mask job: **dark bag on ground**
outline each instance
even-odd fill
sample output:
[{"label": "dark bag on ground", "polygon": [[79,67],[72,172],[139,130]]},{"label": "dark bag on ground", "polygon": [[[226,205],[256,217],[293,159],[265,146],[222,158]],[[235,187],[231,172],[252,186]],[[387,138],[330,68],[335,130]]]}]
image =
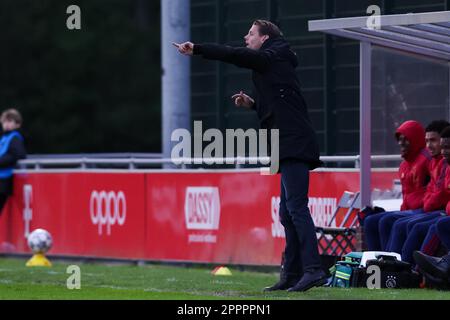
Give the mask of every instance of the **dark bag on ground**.
[{"label": "dark bag on ground", "polygon": [[370,281],[372,284],[374,280],[373,276],[374,272],[367,273],[370,266],[377,266],[380,271],[380,282],[379,284],[381,288],[393,288],[397,289],[412,288],[419,288],[421,280],[419,274],[412,271],[411,264],[403,261],[398,261],[395,257],[387,256],[381,256],[376,259],[367,261],[365,268],[359,268],[354,271],[354,276],[352,280],[352,286],[359,287],[367,287],[367,280],[372,276]]},{"label": "dark bag on ground", "polygon": [[395,257],[382,255],[378,256],[377,259],[367,260],[365,268],[360,265],[362,254],[361,252],[353,252],[346,255],[343,260],[337,263],[331,272],[332,276],[329,285],[335,287],[342,287],[346,288],[353,287],[368,287],[368,278],[371,283],[374,279],[374,272],[368,273],[369,266],[377,266],[380,271],[380,288],[419,288],[420,282],[420,276],[412,271],[411,265],[409,263],[397,260]]}]

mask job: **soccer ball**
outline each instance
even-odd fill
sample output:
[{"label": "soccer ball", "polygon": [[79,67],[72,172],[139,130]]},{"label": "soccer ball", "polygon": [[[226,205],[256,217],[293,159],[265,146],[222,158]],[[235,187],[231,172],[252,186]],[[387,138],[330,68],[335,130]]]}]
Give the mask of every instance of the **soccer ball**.
[{"label": "soccer ball", "polygon": [[28,235],[28,244],[30,249],[35,253],[46,253],[52,246],[53,240],[52,242],[52,237],[49,232],[43,229],[36,229]]}]

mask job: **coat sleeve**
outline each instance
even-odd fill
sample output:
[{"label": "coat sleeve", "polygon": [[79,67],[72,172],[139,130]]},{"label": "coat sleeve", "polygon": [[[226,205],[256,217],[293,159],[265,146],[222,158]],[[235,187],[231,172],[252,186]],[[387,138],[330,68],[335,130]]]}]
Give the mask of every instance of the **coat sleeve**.
[{"label": "coat sleeve", "polygon": [[193,51],[194,55],[199,55],[206,59],[213,60],[217,60],[235,65],[239,67],[246,68],[262,73],[268,69],[271,59],[276,54],[272,49],[257,50],[241,47],[234,47],[223,45],[206,43],[208,44],[194,44],[194,48]]},{"label": "coat sleeve", "polygon": [[424,199],[427,186],[430,182],[429,161],[425,158],[421,158],[416,161],[421,161],[417,165],[415,172],[412,172],[413,176],[410,187],[412,191],[408,198],[408,206],[412,209],[416,209],[423,208],[424,204]]},{"label": "coat sleeve", "polygon": [[437,172],[432,172],[431,181],[428,183],[424,198],[424,206],[423,208],[425,212],[430,212],[438,210],[444,209],[446,205],[446,187],[444,182],[440,182],[439,180],[445,173],[446,167],[440,166],[432,170],[439,171]]},{"label": "coat sleeve", "polygon": [[408,208],[406,195],[405,188],[406,187],[405,182],[403,176],[404,176],[406,172],[405,171],[404,164],[403,161],[400,165],[398,174],[402,185],[402,201],[403,199],[400,209],[402,211],[410,209]]},{"label": "coat sleeve", "polygon": [[15,165],[18,160],[20,159],[24,159],[26,156],[26,152],[23,141],[19,138],[18,137],[14,137],[11,141],[8,150],[4,155],[0,157],[0,168],[7,168]]},{"label": "coat sleeve", "polygon": [[427,188],[427,190],[424,199],[424,206],[423,208],[425,212],[431,212],[439,210],[444,209],[446,204],[445,199],[445,191],[443,188],[440,190],[434,190],[434,191],[430,193]]},{"label": "coat sleeve", "polygon": [[400,211],[404,211],[409,209],[405,200],[405,197],[403,197],[403,201],[400,208]]}]

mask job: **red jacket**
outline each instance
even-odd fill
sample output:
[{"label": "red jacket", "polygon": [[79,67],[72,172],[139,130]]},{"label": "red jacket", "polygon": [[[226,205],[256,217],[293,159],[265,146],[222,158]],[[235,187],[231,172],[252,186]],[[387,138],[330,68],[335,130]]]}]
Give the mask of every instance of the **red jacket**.
[{"label": "red jacket", "polygon": [[409,151],[404,157],[404,159],[400,165],[399,173],[402,186],[403,202],[400,210],[410,210],[423,208],[423,201],[425,194],[427,184],[430,180],[429,173],[429,164],[431,160],[431,157],[429,153],[425,148],[425,129],[416,121],[406,121],[397,129],[396,134],[397,138],[401,134],[405,136],[410,142],[410,147]]},{"label": "red jacket", "polygon": [[432,159],[430,163],[430,177],[431,179],[427,187],[424,199],[424,204],[423,208],[425,212],[430,212],[445,209],[447,202],[446,187],[445,183],[446,173],[448,165],[445,159],[440,155]]},{"label": "red jacket", "polygon": [[[445,198],[446,203],[446,207],[445,207],[447,216],[450,216],[450,168],[447,170],[446,170],[444,186],[446,199]],[[450,167],[450,164],[446,163],[444,164],[448,167]],[[445,162],[445,159],[444,160]]]}]

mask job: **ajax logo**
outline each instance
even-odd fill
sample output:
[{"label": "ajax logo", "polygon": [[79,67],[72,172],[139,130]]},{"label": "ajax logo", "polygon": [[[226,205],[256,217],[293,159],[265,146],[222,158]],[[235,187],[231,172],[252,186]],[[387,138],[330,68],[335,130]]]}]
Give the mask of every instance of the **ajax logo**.
[{"label": "ajax logo", "polygon": [[217,187],[187,187],[185,201],[185,219],[187,230],[216,230],[219,228],[220,212],[220,202],[219,191]]},{"label": "ajax logo", "polygon": [[94,190],[91,194],[90,201],[90,215],[92,223],[98,226],[98,234],[102,235],[103,231],[103,227],[105,227],[107,235],[111,235],[111,227],[117,224],[121,226],[125,223],[126,217],[126,199],[124,193],[121,191],[117,192],[111,191],[99,191]]},{"label": "ajax logo", "polygon": [[386,284],[386,288],[396,288],[397,286],[396,277],[394,276],[387,276]]}]

